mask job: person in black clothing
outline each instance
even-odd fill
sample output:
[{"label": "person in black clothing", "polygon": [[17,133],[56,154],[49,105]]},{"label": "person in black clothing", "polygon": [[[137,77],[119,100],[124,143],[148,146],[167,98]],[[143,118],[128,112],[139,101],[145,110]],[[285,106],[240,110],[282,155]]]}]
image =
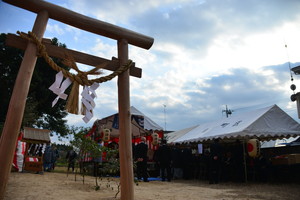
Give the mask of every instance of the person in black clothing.
[{"label": "person in black clothing", "polygon": [[52,148],[50,144],[49,143],[46,147],[43,158],[44,171],[46,171],[50,172],[52,168],[52,163],[54,159],[53,149]]},{"label": "person in black clothing", "polygon": [[182,173],[183,175],[182,168],[183,163],[182,160],[182,154],[181,149],[178,148],[179,144],[176,144],[171,151],[171,159],[172,169],[173,179],[178,179],[182,178]]},{"label": "person in black clothing", "polygon": [[75,162],[75,161],[77,157],[77,153],[72,149],[69,151],[68,152],[66,156],[66,158],[68,162],[68,171],[69,173],[69,169],[72,168],[72,172],[74,172]]},{"label": "person in black clothing", "polygon": [[209,166],[210,173],[209,174],[209,184],[217,184],[219,183],[221,166],[222,157],[221,159],[222,153],[222,148],[220,144],[218,139],[215,139],[213,144],[211,144],[210,149]]},{"label": "person in black clothing", "polygon": [[182,151],[182,160],[183,166],[182,164],[183,172],[183,178],[187,180],[191,178],[192,170],[192,166],[193,158],[192,151],[189,145],[185,147]]},{"label": "person in black clothing", "polygon": [[233,164],[232,153],[231,151],[227,151],[225,154],[225,155],[223,163],[222,177],[225,182],[232,181],[233,181],[233,171],[234,169]]},{"label": "person in black clothing", "polygon": [[[165,177],[168,181],[171,181],[171,151],[170,147],[166,145],[166,140],[162,140],[162,145],[158,148],[157,152],[158,160],[159,163],[162,180],[163,181],[165,181]],[[165,176],[165,170],[167,174],[167,177],[166,177]]]},{"label": "person in black clothing", "polygon": [[263,152],[261,152],[258,158],[255,159],[257,171],[257,178],[258,180],[263,182],[267,182],[269,177],[270,171],[271,171],[269,165],[270,167],[270,164],[268,160],[265,156]]},{"label": "person in black clothing", "polygon": [[240,140],[236,140],[235,144],[234,144],[232,152],[233,154],[233,167],[235,171],[234,172],[234,181],[239,182],[244,182],[245,180],[244,163],[244,150],[243,145]]},{"label": "person in black clothing", "polygon": [[137,162],[137,177],[140,181],[141,177],[143,177],[143,181],[146,182],[148,182],[147,165],[147,157],[148,147],[146,143],[145,144],[146,139],[145,137],[141,137],[141,142],[137,145],[135,147],[134,153],[135,159]]},{"label": "person in black clothing", "polygon": [[53,155],[52,166],[52,170],[56,169],[55,168],[56,162],[59,157],[59,153],[57,148],[54,144],[53,147]]}]

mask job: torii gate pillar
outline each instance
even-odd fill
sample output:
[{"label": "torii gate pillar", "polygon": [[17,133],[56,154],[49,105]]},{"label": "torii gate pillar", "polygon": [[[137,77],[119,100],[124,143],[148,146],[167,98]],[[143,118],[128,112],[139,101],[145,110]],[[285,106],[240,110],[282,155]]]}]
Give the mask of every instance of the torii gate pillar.
[{"label": "torii gate pillar", "polygon": [[[29,42],[26,49],[18,74],[13,91],[8,110],[4,127],[0,141],[0,200],[4,198],[5,189],[8,181],[9,174],[10,172],[17,139],[20,128],[22,122],[25,106],[26,100],[28,93],[31,81],[32,76],[35,66],[37,58],[37,50],[35,44]],[[32,32],[36,34],[39,39],[42,39],[46,28],[49,17],[47,11],[41,11],[37,16]]]},{"label": "torii gate pillar", "polygon": [[[130,98],[130,86],[129,81],[130,77],[129,75],[129,71],[125,71],[125,72],[118,76],[118,94],[119,116],[119,130],[120,134],[119,139],[119,146],[120,168],[120,175],[121,173],[120,181],[122,190],[121,191],[121,199],[128,200],[134,199],[134,180],[132,156],[132,147],[131,143],[132,143],[131,127]],[[126,64],[128,60],[128,42],[124,39],[118,41],[118,57],[120,61],[120,65]]]}]

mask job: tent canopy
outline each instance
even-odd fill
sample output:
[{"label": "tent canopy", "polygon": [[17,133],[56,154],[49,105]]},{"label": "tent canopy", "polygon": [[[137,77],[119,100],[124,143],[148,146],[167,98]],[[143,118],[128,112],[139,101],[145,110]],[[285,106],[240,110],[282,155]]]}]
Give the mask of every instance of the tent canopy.
[{"label": "tent canopy", "polygon": [[142,116],[144,117],[144,129],[149,130],[163,130],[163,128],[153,121],[148,117],[141,112],[133,106],[130,107],[131,115]]},{"label": "tent canopy", "polygon": [[167,137],[168,143],[173,143],[175,141],[179,138],[186,134],[192,130],[198,127],[200,125],[198,125],[188,128],[173,132],[169,133],[168,133],[166,137]]},{"label": "tent canopy", "polygon": [[[300,135],[300,124],[297,122],[281,109],[276,105],[268,107],[251,111],[246,113],[241,114],[232,116],[231,117],[208,123],[203,124],[190,128],[190,130],[187,129],[171,133],[175,135],[180,134],[182,135],[174,140],[169,140],[168,143],[178,143],[201,142],[209,141],[218,138],[224,140],[248,139],[252,138],[256,138],[262,141],[268,141],[272,139],[284,138],[293,137]],[[182,134],[183,131],[186,134]]]},{"label": "tent canopy", "polygon": [[[130,109],[131,114],[132,118],[131,122],[132,126],[132,135],[135,136],[140,136],[140,135],[145,133],[146,131],[147,130],[160,131],[164,129],[133,106],[131,106]],[[115,114],[101,119],[102,120],[97,120],[94,122],[94,126],[95,126],[100,130],[102,130],[102,128],[107,128],[111,130],[111,136],[116,137],[120,136],[119,135],[118,118],[118,113]]]}]

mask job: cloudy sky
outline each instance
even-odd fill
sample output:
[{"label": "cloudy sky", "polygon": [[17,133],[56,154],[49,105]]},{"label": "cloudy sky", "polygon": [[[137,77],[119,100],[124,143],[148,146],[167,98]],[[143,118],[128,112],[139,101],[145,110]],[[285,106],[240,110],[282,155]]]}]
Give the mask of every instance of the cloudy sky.
[{"label": "cloudy sky", "polygon": [[[300,66],[300,0],[249,0],[245,1],[235,0],[135,0],[128,1],[116,0],[105,1],[91,0],[51,0],[50,2],[77,12],[154,38],[154,45],[148,50],[130,46],[129,50],[129,58],[135,62],[137,67],[142,68],[142,79],[131,77],[130,81],[131,99],[131,104],[167,130],[178,130],[226,117],[222,112],[228,104],[228,108],[234,110],[233,115],[243,112],[276,104],[299,122],[297,116],[296,103],[289,100],[292,93],[290,89],[291,82],[289,67]],[[69,48],[109,59],[113,56],[117,57],[117,45],[116,41],[92,34],[49,19],[45,37],[50,38],[56,37]],[[69,125],[84,126],[91,126],[95,120],[116,113],[118,108],[117,99],[117,78],[107,83],[102,84],[97,91],[96,107],[94,111],[94,118],[86,125],[82,120],[82,116],[71,115],[67,118]],[[36,15],[28,11],[14,7],[0,1],[0,33],[14,33],[18,30],[25,32],[31,31]],[[300,76],[293,75],[297,87],[296,92],[300,91]],[[88,66],[80,66],[83,70]]]}]

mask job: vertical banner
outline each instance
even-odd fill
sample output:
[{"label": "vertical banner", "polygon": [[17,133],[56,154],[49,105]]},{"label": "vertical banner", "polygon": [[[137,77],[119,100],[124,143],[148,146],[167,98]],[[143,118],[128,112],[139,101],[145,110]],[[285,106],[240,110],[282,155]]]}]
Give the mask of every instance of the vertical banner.
[{"label": "vertical banner", "polygon": [[203,144],[198,144],[198,152],[199,154],[203,154]]}]

